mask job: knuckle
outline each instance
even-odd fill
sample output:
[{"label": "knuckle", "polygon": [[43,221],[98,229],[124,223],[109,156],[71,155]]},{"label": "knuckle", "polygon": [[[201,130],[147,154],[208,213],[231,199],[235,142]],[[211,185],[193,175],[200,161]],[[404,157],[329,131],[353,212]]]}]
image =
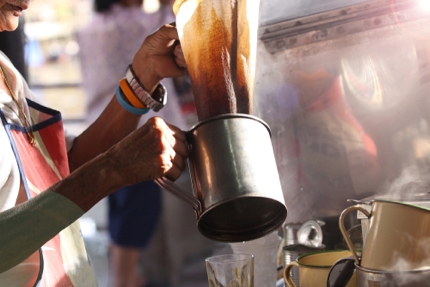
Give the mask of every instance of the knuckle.
[{"label": "knuckle", "polygon": [[155,161],[156,162],[156,166],[157,174],[163,175],[167,173],[167,171],[169,171],[173,164],[172,163],[170,159],[170,156],[166,153],[161,153],[157,158]]}]

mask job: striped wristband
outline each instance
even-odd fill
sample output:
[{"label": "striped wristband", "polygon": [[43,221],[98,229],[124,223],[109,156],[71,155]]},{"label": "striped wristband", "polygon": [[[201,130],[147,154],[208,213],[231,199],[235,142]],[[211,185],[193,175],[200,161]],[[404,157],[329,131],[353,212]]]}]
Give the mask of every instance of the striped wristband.
[{"label": "striped wristband", "polygon": [[133,107],[142,109],[147,108],[137,97],[131,89],[126,79],[124,78],[120,80],[119,85],[121,89],[122,93],[127,99]]},{"label": "striped wristband", "polygon": [[121,106],[126,110],[131,113],[137,115],[141,115],[145,114],[151,110],[148,108],[138,108],[134,107],[126,101],[125,100],[122,92],[120,86],[118,86],[116,92],[116,97]]}]

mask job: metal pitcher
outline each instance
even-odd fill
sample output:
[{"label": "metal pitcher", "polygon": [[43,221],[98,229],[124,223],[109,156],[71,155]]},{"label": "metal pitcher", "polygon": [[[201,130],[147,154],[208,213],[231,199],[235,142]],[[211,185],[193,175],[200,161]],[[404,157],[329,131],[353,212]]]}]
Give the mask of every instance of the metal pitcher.
[{"label": "metal pitcher", "polygon": [[187,133],[190,150],[190,156],[188,160],[193,188],[193,196],[166,178],[155,179],[158,184],[192,206],[196,213],[200,233],[206,237],[217,241],[232,242],[249,241],[263,236],[277,229],[286,220],[287,212],[271,142],[271,134],[269,126],[259,118],[245,114],[226,114],[211,118],[196,125]]},{"label": "metal pitcher", "polygon": [[[339,227],[350,250],[353,254],[357,265],[366,268],[374,270],[393,271],[399,270],[404,271],[417,270],[429,267],[427,251],[430,240],[430,209],[406,203],[379,199],[371,202],[371,210],[370,212],[361,205],[356,205],[346,208],[341,214],[339,218]],[[369,219],[369,223],[362,249],[360,259],[350,238],[344,226],[344,218],[350,212],[356,210],[361,212]]]}]

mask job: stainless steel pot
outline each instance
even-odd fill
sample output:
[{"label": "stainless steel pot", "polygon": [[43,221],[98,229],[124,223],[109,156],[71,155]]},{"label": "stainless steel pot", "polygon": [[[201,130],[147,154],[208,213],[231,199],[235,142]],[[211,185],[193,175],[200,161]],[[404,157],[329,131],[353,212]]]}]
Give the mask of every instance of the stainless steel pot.
[{"label": "stainless steel pot", "polygon": [[199,123],[188,132],[190,149],[189,168],[193,185],[193,195],[183,190],[165,178],[157,179],[157,183],[192,206],[196,213],[199,231],[205,236],[214,240],[228,242],[247,241],[261,237],[277,229],[285,220],[287,213],[271,142],[270,129],[266,123],[255,117],[244,114],[224,114]]},{"label": "stainless steel pot", "polygon": [[429,268],[421,270],[401,271],[380,271],[368,269],[355,265],[356,269],[357,287],[424,287],[429,286],[430,278],[430,270]]}]

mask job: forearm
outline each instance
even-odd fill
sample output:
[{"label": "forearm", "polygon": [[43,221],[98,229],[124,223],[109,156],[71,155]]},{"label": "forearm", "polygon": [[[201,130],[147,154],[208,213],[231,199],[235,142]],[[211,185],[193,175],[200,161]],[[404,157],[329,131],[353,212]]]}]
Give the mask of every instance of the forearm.
[{"label": "forearm", "polygon": [[88,164],[81,167],[69,176],[35,197],[26,202],[0,213],[0,228],[1,232],[0,241],[0,273],[11,268],[24,260],[39,249],[42,245],[52,238],[62,230],[78,219],[87,211],[104,197],[118,188],[115,174],[109,169],[110,165],[105,157],[101,156],[96,158]]},{"label": "forearm", "polygon": [[1,213],[0,214],[0,228],[1,232],[0,241],[0,273],[1,273],[17,265],[39,249],[43,244],[53,237],[59,232],[82,216],[84,212],[72,202],[64,197],[52,191],[46,191],[33,199]]},{"label": "forearm", "polygon": [[70,172],[72,172],[83,164],[109,149],[112,146],[120,141],[134,130],[135,130],[141,117],[128,112],[120,105],[114,96],[111,101],[99,118],[80,135],[75,140],[72,149],[68,152]]},{"label": "forearm", "polygon": [[[95,158],[77,169],[66,178],[62,180],[49,189],[67,198],[81,208],[85,212],[86,212],[102,199],[117,189],[123,186],[122,179],[112,166],[115,165],[115,160],[104,154]],[[116,167],[117,170],[120,167]]]}]

